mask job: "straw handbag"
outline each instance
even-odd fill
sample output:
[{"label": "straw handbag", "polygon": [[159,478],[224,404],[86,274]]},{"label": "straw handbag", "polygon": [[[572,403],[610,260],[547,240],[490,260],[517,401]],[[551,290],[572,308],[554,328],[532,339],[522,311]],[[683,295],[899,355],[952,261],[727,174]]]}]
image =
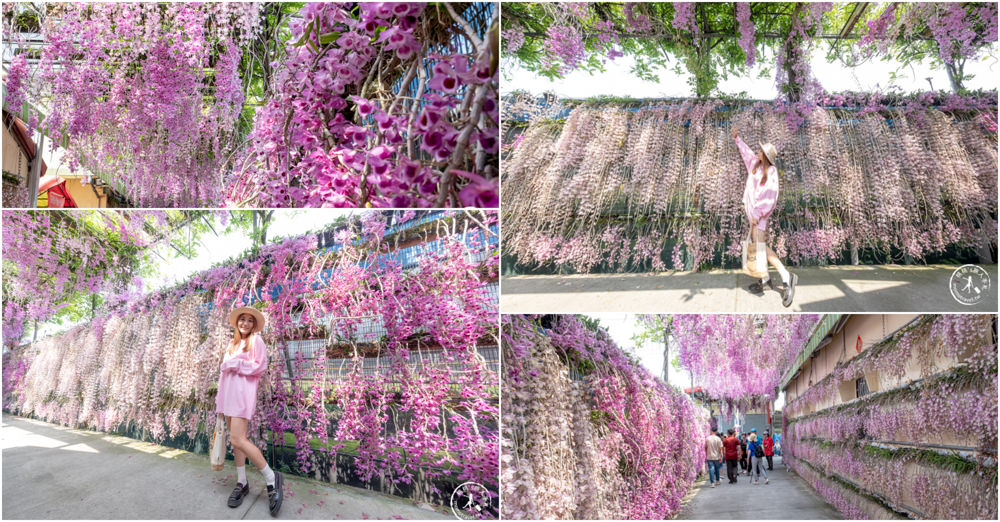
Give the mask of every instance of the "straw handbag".
[{"label": "straw handbag", "polygon": [[742,272],[751,277],[761,279],[767,275],[766,245],[762,242],[752,240],[752,226],[748,233],[747,238],[742,241]]},{"label": "straw handbag", "polygon": [[226,445],[225,424],[223,415],[219,414],[217,417],[217,422],[211,438],[210,447],[210,462],[211,466],[214,471],[219,471],[223,469],[226,455]]}]

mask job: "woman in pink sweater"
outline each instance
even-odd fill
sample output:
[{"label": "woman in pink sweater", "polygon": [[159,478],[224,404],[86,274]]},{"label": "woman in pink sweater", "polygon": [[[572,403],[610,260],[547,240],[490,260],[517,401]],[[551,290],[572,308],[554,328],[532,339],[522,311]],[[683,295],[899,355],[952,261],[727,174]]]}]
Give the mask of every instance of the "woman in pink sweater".
[{"label": "woman in pink sweater", "polygon": [[[768,220],[776,205],[779,189],[778,173],[773,163],[778,152],[771,143],[760,144],[760,150],[755,154],[750,147],[742,141],[734,127],[732,133],[748,173],[743,196],[744,208],[750,222],[753,241],[765,241]],[[776,288],[767,275],[758,282],[753,283],[748,287],[752,293],[761,295],[765,284],[781,293],[783,306],[788,307],[792,302],[796,285],[798,280],[797,275],[789,273],[771,247],[766,247],[767,260],[779,273],[784,284],[780,288]]]},{"label": "woman in pink sweater", "polygon": [[248,422],[253,415],[257,400],[257,386],[260,378],[267,368],[267,356],[265,343],[258,334],[263,328],[266,322],[262,313],[254,308],[244,307],[235,309],[229,315],[229,322],[234,328],[234,338],[228,345],[221,367],[216,403],[217,413],[225,416],[235,459],[237,474],[237,485],[228,500],[229,507],[235,508],[241,504],[243,499],[250,491],[244,465],[247,458],[260,470],[267,484],[270,514],[275,517],[280,509],[283,498],[283,474],[272,471],[261,452],[246,436]]}]

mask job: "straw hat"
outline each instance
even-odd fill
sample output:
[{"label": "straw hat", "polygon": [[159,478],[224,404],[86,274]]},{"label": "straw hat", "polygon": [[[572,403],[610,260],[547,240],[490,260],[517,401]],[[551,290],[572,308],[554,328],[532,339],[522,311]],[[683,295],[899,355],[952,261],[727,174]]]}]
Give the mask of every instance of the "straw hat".
[{"label": "straw hat", "polygon": [[759,145],[764,152],[770,163],[773,165],[775,164],[775,159],[777,155],[777,151],[774,145],[770,143],[765,143],[759,142]]},{"label": "straw hat", "polygon": [[235,328],[237,328],[237,321],[241,314],[249,314],[255,318],[255,326],[251,333],[256,333],[262,330],[266,323],[266,319],[262,312],[252,307],[241,307],[232,310],[228,317],[229,324]]}]

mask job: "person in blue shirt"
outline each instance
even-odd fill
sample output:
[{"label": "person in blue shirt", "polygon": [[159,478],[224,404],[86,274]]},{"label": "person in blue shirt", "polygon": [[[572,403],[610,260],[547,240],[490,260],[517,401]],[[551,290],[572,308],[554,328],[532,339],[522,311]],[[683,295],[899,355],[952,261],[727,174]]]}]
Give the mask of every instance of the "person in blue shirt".
[{"label": "person in blue shirt", "polygon": [[[758,437],[754,428],[748,438],[748,454],[750,457],[750,466],[751,476],[754,485],[759,484],[759,479],[762,474],[767,485],[769,481],[766,472],[766,467],[760,462],[764,460],[762,442]],[[758,450],[760,455],[758,458]]]}]

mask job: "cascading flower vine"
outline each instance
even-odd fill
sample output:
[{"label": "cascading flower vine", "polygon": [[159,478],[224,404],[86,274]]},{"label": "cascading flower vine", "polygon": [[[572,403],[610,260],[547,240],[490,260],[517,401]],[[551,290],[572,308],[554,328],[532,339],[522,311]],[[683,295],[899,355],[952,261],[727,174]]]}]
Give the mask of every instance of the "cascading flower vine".
[{"label": "cascading flower vine", "polygon": [[693,379],[709,397],[724,402],[730,412],[737,406],[747,407],[766,403],[776,397],[778,384],[789,364],[803,348],[810,332],[818,319],[817,315],[804,314],[800,315],[672,315],[671,335],[678,341],[680,365],[692,373]]},{"label": "cascading flower vine", "polygon": [[[24,52],[15,57],[7,84],[6,108],[21,115],[23,101],[45,109],[46,113],[30,112],[27,122],[44,130],[53,145],[64,149],[63,158],[72,170],[82,166],[120,190],[134,205],[156,207],[209,206],[218,205],[222,172],[229,154],[236,150],[236,119],[243,106],[242,80],[236,67],[242,56],[242,47],[256,37],[260,26],[260,3],[124,3],[49,3],[41,23],[42,45],[36,64],[26,68]],[[4,40],[20,36],[10,24],[18,17],[5,17]]]},{"label": "cascading flower vine", "polygon": [[728,132],[733,126],[751,141],[770,141],[778,148],[782,191],[775,213],[774,246],[778,255],[798,265],[846,260],[850,250],[889,259],[922,259],[948,251],[996,244],[996,133],[980,123],[984,117],[996,118],[996,95],[992,92],[962,96],[937,93],[876,97],[866,93],[824,94],[820,100],[826,107],[813,110],[802,127],[788,129],[783,108],[764,103],[740,104],[718,100],[665,100],[634,108],[554,100],[527,100],[524,95],[504,104],[505,137],[519,142],[505,160],[504,245],[521,271],[559,266],[579,272],[598,271],[610,272],[700,268],[737,261],[747,224],[737,187],[746,176]]},{"label": "cascading flower vine", "polygon": [[[292,39],[285,47],[285,57],[277,63],[272,85],[273,97],[256,115],[248,149],[226,187],[227,201],[238,206],[252,203],[272,207],[414,207],[475,206],[491,199],[481,194],[496,191],[499,114],[497,72],[490,58],[499,52],[483,34],[477,34],[451,4],[389,3],[309,3],[300,12],[302,19],[291,25]],[[471,173],[485,182],[469,184],[460,172]],[[457,51],[462,42],[469,42],[470,52]],[[493,19],[499,17],[499,8],[493,7]],[[391,89],[391,82],[400,82],[399,89]]]},{"label": "cascading flower vine", "polygon": [[735,5],[736,17],[739,27],[740,36],[738,41],[739,45],[744,51],[746,55],[746,63],[747,67],[753,66],[756,60],[755,35],[755,29],[754,24],[750,18],[751,11],[748,3],[738,2]]},{"label": "cascading flower vine", "polygon": [[135,211],[118,213],[111,211],[68,211],[57,213],[42,211],[6,211],[2,213],[3,239],[3,344],[11,348],[20,342],[26,325],[50,319],[74,297],[82,293],[113,292],[132,285],[138,266],[137,253],[159,239],[149,232],[154,226],[160,230],[167,230],[168,218],[164,211]]},{"label": "cascading flower vine", "polygon": [[[224,347],[233,334],[224,317],[234,305],[249,301],[267,314],[269,327],[263,332],[270,362],[248,433],[259,446],[267,440],[266,429],[280,442],[288,432],[296,438],[294,472],[321,477],[326,473],[316,465],[333,458],[353,440],[355,469],[361,481],[386,480],[402,485],[421,479],[475,481],[497,490],[499,434],[496,373],[488,368],[476,347],[497,342],[496,303],[489,295],[486,282],[497,280],[496,213],[446,213],[425,223],[386,232],[385,215],[369,210],[364,218],[338,231],[333,246],[318,251],[315,235],[294,238],[263,246],[258,251],[197,274],[179,286],[140,296],[123,293],[91,322],[4,355],[4,408],[70,426],[87,426],[107,432],[142,427],[157,441],[183,434],[193,441],[213,425],[215,388]],[[412,268],[404,268],[396,243],[420,238],[427,244]],[[285,359],[291,340],[325,338],[323,348],[311,357],[297,351],[291,361]],[[328,353],[344,352],[339,371],[328,370]],[[377,372],[366,371],[374,360]]]},{"label": "cascading flower vine", "polygon": [[708,426],[707,412],[674,388],[668,386],[626,356],[605,331],[588,329],[579,318],[572,316],[502,316],[503,371],[502,514],[506,518],[643,519],[662,519],[674,516],[702,466]]}]

